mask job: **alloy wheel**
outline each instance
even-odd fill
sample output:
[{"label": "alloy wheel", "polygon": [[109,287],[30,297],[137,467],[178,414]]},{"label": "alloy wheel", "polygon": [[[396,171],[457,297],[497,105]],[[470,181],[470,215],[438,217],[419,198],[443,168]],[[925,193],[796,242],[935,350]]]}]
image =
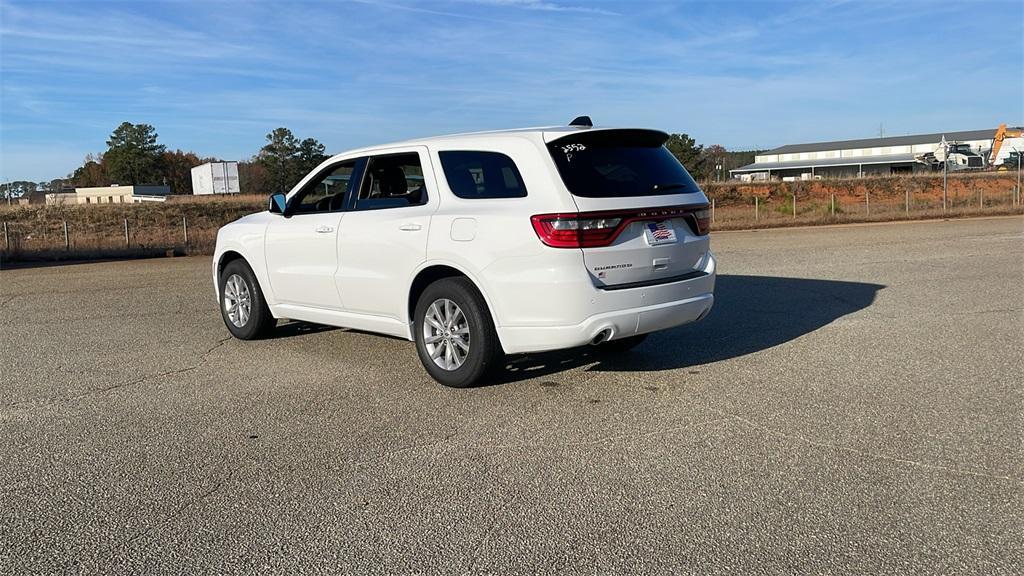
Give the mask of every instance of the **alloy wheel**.
[{"label": "alloy wheel", "polygon": [[437,299],[427,308],[422,325],[423,339],[427,353],[437,366],[445,370],[451,371],[456,370],[463,365],[468,355],[470,347],[470,330],[467,318],[459,306],[453,301],[449,299]]},{"label": "alloy wheel", "polygon": [[228,279],[225,285],[224,292],[224,300],[223,304],[225,312],[229,320],[235,327],[240,328],[244,327],[248,321],[251,315],[252,300],[249,288],[245,280],[239,274],[232,274]]}]

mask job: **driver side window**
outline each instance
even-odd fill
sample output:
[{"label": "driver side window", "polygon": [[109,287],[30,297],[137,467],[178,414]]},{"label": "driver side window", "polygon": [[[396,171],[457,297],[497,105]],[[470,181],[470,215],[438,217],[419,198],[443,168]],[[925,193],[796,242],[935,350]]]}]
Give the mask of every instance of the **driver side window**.
[{"label": "driver side window", "polygon": [[344,210],[345,197],[353,185],[357,160],[349,160],[331,167],[318,178],[308,183],[289,203],[290,213],[295,214],[318,213]]}]

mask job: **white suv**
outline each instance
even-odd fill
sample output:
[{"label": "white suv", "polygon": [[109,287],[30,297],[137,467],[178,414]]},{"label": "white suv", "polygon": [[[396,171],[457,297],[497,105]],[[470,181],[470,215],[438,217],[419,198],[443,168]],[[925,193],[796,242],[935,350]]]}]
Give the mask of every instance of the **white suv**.
[{"label": "white suv", "polygon": [[224,321],[235,338],[252,339],[263,335],[283,318],[376,332],[413,340],[426,371],[445,386],[474,386],[507,355],[595,344],[607,352],[625,351],[641,342],[647,333],[701,320],[712,308],[716,263],[709,249],[707,197],[665,146],[668,135],[655,130],[596,128],[584,116],[567,126],[443,136],[354,150],[329,158],[288,193],[272,195],[269,210],[244,217],[219,229],[213,263],[213,277]]}]

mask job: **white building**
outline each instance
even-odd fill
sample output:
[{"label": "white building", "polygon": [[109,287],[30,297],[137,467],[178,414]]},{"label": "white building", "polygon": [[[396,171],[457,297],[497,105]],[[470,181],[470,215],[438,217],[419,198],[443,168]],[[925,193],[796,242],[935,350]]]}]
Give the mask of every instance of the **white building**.
[{"label": "white building", "polygon": [[191,169],[193,195],[226,194],[237,194],[240,190],[239,185],[238,166],[237,162],[219,162],[202,164]]},{"label": "white building", "polygon": [[74,203],[81,204],[137,203],[148,201],[165,201],[170,192],[170,188],[165,185],[143,185],[125,186],[114,185],[106,187],[75,187]]},{"label": "white building", "polygon": [[[885,175],[930,170],[927,165],[918,160],[922,156],[935,153],[940,148],[943,137],[949,143],[968,147],[973,152],[981,155],[979,168],[983,167],[993,146],[996,128],[984,130],[964,131],[802,144],[787,145],[756,155],[754,163],[730,171],[731,175],[745,180],[780,179],[808,179],[820,177],[851,177],[861,175]],[[1003,161],[1019,138],[1007,139],[996,163]],[[1023,152],[1024,146],[1016,144]]]}]

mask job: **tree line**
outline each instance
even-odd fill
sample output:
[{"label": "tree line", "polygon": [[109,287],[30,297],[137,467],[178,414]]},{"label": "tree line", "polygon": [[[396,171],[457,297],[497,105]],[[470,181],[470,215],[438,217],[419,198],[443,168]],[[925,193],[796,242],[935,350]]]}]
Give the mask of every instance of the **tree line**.
[{"label": "tree line", "polygon": [[[201,156],[192,151],[170,150],[158,142],[158,135],[153,125],[124,122],[114,129],[106,143],[106,152],[87,155],[80,166],[67,176],[46,182],[16,181],[5,186],[14,197],[36,191],[57,192],[67,188],[119,185],[162,184],[170,187],[172,194],[192,194],[191,168],[205,163],[222,161],[216,158]],[[287,128],[279,127],[266,134],[266,142],[256,155],[238,163],[242,192],[263,194],[289,190],[306,174],[327,158],[325,146],[314,138],[299,139]],[[719,145],[702,146],[687,134],[671,134],[666,146],[698,181],[726,180],[729,170],[752,162],[757,151],[729,151]]]},{"label": "tree line", "polygon": [[730,151],[721,145],[715,144],[707,146],[698,145],[694,139],[686,134],[671,134],[665,145],[695,179],[699,181],[723,181],[729,178],[729,170],[741,167],[754,162],[755,156],[762,150],[736,151]]},{"label": "tree line", "polygon": [[[103,187],[113,185],[168,185],[172,194],[192,194],[191,169],[205,163],[223,161],[217,158],[201,156],[192,151],[170,150],[158,142],[158,134],[152,125],[123,122],[110,134],[105,152],[87,155],[80,166],[65,177],[45,182],[16,181],[5,185],[15,197],[36,191],[55,192],[75,187]],[[266,143],[255,156],[239,162],[239,177],[246,193],[266,193],[290,189],[306,174],[327,158],[325,146],[314,138],[298,139],[289,129],[281,127],[266,134]]]}]

